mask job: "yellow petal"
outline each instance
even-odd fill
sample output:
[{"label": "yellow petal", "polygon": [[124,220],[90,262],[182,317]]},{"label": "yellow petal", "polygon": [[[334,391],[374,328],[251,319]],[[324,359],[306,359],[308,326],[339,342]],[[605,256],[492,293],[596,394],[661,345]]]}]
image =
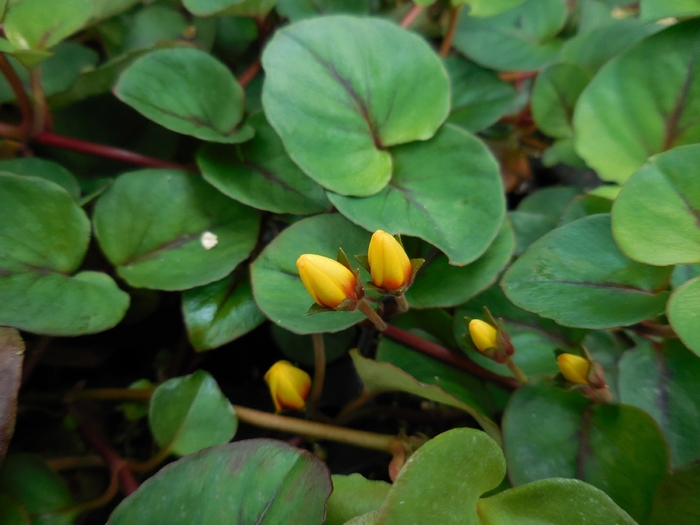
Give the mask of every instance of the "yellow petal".
[{"label": "yellow petal", "polygon": [[410,261],[405,251],[399,242],[391,235],[381,230],[377,230],[373,235],[370,242],[368,253],[368,262],[374,286],[388,290],[397,290],[406,285],[412,275],[412,269]]},{"label": "yellow petal", "polygon": [[576,384],[588,384],[588,380],[587,378],[590,367],[590,362],[585,358],[572,354],[564,353],[557,356],[557,363],[562,374],[570,382]]},{"label": "yellow petal", "polygon": [[469,322],[469,332],[473,342],[479,351],[484,352],[497,346],[497,330],[491,325],[481,320],[474,319]]},{"label": "yellow petal", "polygon": [[317,304],[331,308],[335,308],[347,298],[356,299],[355,286],[356,282],[355,275],[343,265],[330,258],[313,254],[303,254],[298,259],[296,263],[302,281],[309,294]]},{"label": "yellow petal", "polygon": [[311,386],[311,378],[306,372],[294,366],[286,360],[281,360],[274,364],[265,374],[264,379],[268,385],[274,405],[278,412],[287,409],[293,409],[298,410],[303,408]]}]

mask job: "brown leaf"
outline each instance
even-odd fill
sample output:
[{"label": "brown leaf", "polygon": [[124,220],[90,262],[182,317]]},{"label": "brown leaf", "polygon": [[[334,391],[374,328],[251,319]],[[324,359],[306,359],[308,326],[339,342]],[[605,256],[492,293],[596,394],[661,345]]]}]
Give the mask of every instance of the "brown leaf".
[{"label": "brown leaf", "polygon": [[25,346],[20,334],[15,328],[0,327],[0,463],[4,457],[14,430],[17,402],[17,396],[21,380],[22,365]]}]

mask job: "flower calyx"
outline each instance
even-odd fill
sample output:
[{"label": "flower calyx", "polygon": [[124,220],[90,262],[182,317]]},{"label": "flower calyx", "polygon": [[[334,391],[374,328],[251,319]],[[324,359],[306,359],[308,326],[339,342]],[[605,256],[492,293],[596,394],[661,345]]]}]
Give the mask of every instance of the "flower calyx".
[{"label": "flower calyx", "polygon": [[502,319],[495,320],[486,306],[484,308],[484,320],[465,317],[464,320],[469,336],[468,338],[465,333],[464,342],[474,350],[482,354],[500,364],[506,363],[514,353],[515,351],[508,334],[504,328]]},{"label": "flower calyx", "polygon": [[581,347],[583,356],[559,350],[555,351],[556,359],[560,372],[556,379],[561,383],[568,385],[571,390],[579,390],[584,395],[590,399],[598,403],[609,403],[612,399],[611,395],[606,383],[605,378],[604,371],[601,365],[596,361],[592,357],[585,347]]},{"label": "flower calyx", "polygon": [[273,402],[277,413],[288,409],[295,410],[300,410],[304,408],[311,386],[311,379],[308,373],[294,366],[289,361],[283,360],[279,360],[265,373],[264,380],[268,385]]},{"label": "flower calyx", "polygon": [[308,315],[329,311],[354,311],[364,294],[359,276],[359,269],[352,268],[346,255],[340,247],[336,260],[324,256],[313,254],[303,254],[297,260],[297,266],[301,280],[314,303],[307,312]]}]

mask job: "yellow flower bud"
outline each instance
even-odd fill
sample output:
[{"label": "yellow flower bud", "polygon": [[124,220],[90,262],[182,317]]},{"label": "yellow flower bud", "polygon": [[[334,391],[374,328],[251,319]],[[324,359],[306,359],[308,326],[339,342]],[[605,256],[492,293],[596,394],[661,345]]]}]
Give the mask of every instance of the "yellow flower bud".
[{"label": "yellow flower bud", "polygon": [[412,274],[412,265],[405,251],[399,242],[391,235],[381,230],[377,230],[373,235],[369,244],[368,259],[372,280],[375,286],[388,290],[397,290],[408,284]]},{"label": "yellow flower bud", "polygon": [[268,385],[275,407],[278,412],[287,409],[299,410],[303,408],[311,386],[311,378],[306,372],[294,366],[289,362],[284,359],[275,363],[267,372],[263,378]]},{"label": "yellow flower bud", "polygon": [[587,378],[590,367],[590,362],[586,359],[577,355],[566,353],[561,353],[557,358],[557,363],[562,374],[567,381],[576,384],[588,384],[589,382]]},{"label": "yellow flower bud", "polygon": [[497,330],[490,324],[478,319],[472,319],[469,323],[468,329],[473,342],[479,351],[483,353],[497,346]]},{"label": "yellow flower bud", "polygon": [[346,299],[358,299],[355,291],[356,277],[351,271],[339,262],[324,256],[311,254],[304,254],[299,257],[296,263],[303,284],[315,302],[321,306],[332,308],[336,308]]}]

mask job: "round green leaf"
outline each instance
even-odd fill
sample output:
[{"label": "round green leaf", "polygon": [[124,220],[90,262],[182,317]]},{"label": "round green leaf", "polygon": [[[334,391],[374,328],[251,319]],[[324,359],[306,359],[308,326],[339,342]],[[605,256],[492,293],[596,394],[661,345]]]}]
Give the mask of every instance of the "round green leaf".
[{"label": "round green leaf", "polygon": [[453,5],[465,4],[469,6],[469,15],[476,17],[489,17],[494,16],[511,9],[523,3],[526,0],[454,0]]},{"label": "round green leaf", "polygon": [[591,215],[600,214],[610,214],[613,203],[612,199],[590,194],[586,194],[575,197],[562,214],[559,220],[559,226]]},{"label": "round green leaf", "polygon": [[322,525],[324,518],[326,501],[332,489],[329,472],[323,463],[310,453],[296,449],[279,441],[257,439],[223,445],[179,460],[165,467],[141,485],[139,489],[116,508],[110,518],[108,525],[163,525],[219,525],[226,523],[272,525],[297,523],[307,525]]},{"label": "round green leaf", "polygon": [[45,50],[49,49],[84,26],[90,18],[92,6],[88,0],[62,0],[58,2],[47,2],[43,0],[21,0],[23,1],[14,3],[4,19],[4,31],[7,38],[16,48],[27,50]]},{"label": "round green leaf", "polygon": [[241,3],[244,0],[183,0],[183,5],[188,11],[197,16],[204,17],[213,15],[225,10],[230,7]]},{"label": "round green leaf", "polygon": [[574,111],[574,107],[579,96],[590,80],[590,75],[585,71],[577,66],[569,64],[554,64],[544,69],[538,76],[535,82],[532,97],[532,115],[537,125],[543,133],[555,138],[563,138],[573,134],[572,120]]},{"label": "round green leaf", "polygon": [[54,335],[77,335],[103,331],[116,325],[123,318],[129,303],[129,296],[120,290],[109,276],[95,272],[82,272],[71,277],[81,264],[89,243],[90,226],[87,216],[65,189],[47,180],[0,172],[0,324],[38,333]]},{"label": "round green leaf", "polygon": [[695,172],[700,159],[700,145],[690,145],[676,148],[653,157],[626,182],[618,196],[612,209],[613,233],[621,249],[634,260],[655,265],[665,265],[700,262],[700,181]]},{"label": "round green leaf", "polygon": [[661,431],[649,415],[634,407],[623,405],[593,405],[577,391],[569,392],[542,383],[525,385],[513,395],[504,415],[503,432],[510,479],[516,485],[551,477],[577,477],[601,489],[636,520],[643,523],[651,511],[651,499],[668,468],[668,450]]},{"label": "round green leaf", "polygon": [[623,183],[652,155],[678,146],[700,142],[700,122],[695,117],[700,109],[700,20],[691,20],[675,25],[646,39],[611,61],[599,72],[580,96],[574,115],[575,141],[577,152],[596,171],[603,180]]},{"label": "round green leaf", "polygon": [[691,524],[700,522],[700,508],[697,504],[698,500],[698,487],[700,487],[700,464],[695,464],[684,469],[675,471],[660,484],[654,497],[652,513],[648,525],[665,525],[670,523],[679,524]]},{"label": "round green leaf", "polygon": [[349,475],[332,475],[333,491],[328,501],[327,518],[324,525],[344,525],[353,518],[380,508],[391,487],[388,482],[369,480],[358,474]]},{"label": "round green leaf", "polygon": [[278,0],[276,6],[277,11],[283,16],[294,22],[308,18],[316,17],[336,13],[344,13],[360,15],[367,15],[369,10],[369,0]]},{"label": "round green leaf", "polygon": [[0,172],[9,172],[18,175],[33,176],[42,178],[55,183],[62,187],[77,201],[80,197],[80,187],[78,181],[69,171],[59,164],[54,162],[35,157],[27,157],[8,160],[0,161]]},{"label": "round green leaf", "polygon": [[444,64],[449,74],[451,82],[451,110],[448,122],[475,133],[488,127],[513,108],[515,98],[517,93],[512,84],[502,81],[495,72],[481,67],[458,56],[454,55],[445,59]]},{"label": "round green leaf", "polygon": [[197,161],[204,178],[223,193],[247,205],[276,213],[307,214],[317,213],[329,208],[330,204],[323,189],[300,170],[288,156],[278,136],[267,122],[263,113],[259,113],[248,119],[248,124],[255,128],[256,134],[252,140],[238,146],[228,146],[207,144],[198,152]]},{"label": "round green leaf", "polygon": [[431,140],[399,146],[391,150],[394,160],[394,172],[389,185],[374,196],[362,198],[348,197],[328,192],[329,199],[340,212],[354,222],[370,230],[382,229],[393,234],[399,233],[421,238],[443,251],[453,265],[465,265],[480,257],[490,245],[500,230],[505,211],[502,183],[498,166],[488,149],[481,141],[464,130],[447,124]]},{"label": "round green leaf", "polygon": [[166,290],[183,290],[218,280],[229,274],[237,265],[247,257],[257,242],[259,219],[257,212],[224,196],[206,183],[198,175],[172,170],[142,170],[122,175],[99,199],[95,207],[94,224],[96,236],[105,255],[117,268],[118,274],[133,286]]},{"label": "round green leaf", "polygon": [[193,48],[180,47],[153,51],[139,58],[123,71],[114,89],[116,96],[148,118],[173,131],[213,142],[236,143],[251,139],[254,133],[249,126],[239,127],[243,112],[243,90],[227,67],[207,53]]},{"label": "round green leaf", "polygon": [[660,314],[664,309],[669,293],[665,291],[672,268],[647,266],[628,259],[618,248],[612,236],[609,214],[598,214],[566,224],[547,234],[529,247],[504,275],[501,285],[507,297],[517,306],[554,320],[563,325],[586,328],[606,328],[629,325]]},{"label": "round green leaf", "polygon": [[303,21],[279,30],[265,49],[262,60],[266,75],[262,98],[265,113],[282,140],[291,157],[310,177],[329,190],[345,195],[366,196],[375,194],[387,185],[392,173],[392,156],[387,147],[412,141],[430,139],[446,118],[449,110],[449,84],[447,75],[438,57],[422,38],[384,20],[343,16],[328,16]]},{"label": "round green leaf", "polygon": [[207,350],[221,346],[251,331],[264,322],[265,318],[253,299],[251,286],[249,279],[239,280],[229,276],[221,280],[183,292],[183,314],[189,338],[196,350]]},{"label": "round green leaf", "polygon": [[688,348],[700,356],[700,276],[686,283],[675,290],[671,296],[667,306],[667,314],[670,322],[675,331]]},{"label": "round green leaf", "polygon": [[450,307],[462,304],[494,283],[501,271],[509,263],[515,244],[514,235],[509,221],[505,220],[498,235],[486,252],[474,262],[462,267],[450,266],[446,256],[440,255],[422,267],[415,282],[407,292],[406,297],[411,307],[417,308]]},{"label": "round green leaf", "polygon": [[8,496],[4,494],[0,494],[0,522],[7,525],[32,525],[31,518],[24,508],[13,500]]},{"label": "round green leaf", "polygon": [[681,285],[695,277],[700,276],[700,264],[693,265],[675,265],[671,278],[671,287],[675,289],[681,286]]},{"label": "round green leaf", "polygon": [[650,342],[646,341],[627,351],[619,361],[617,383],[621,402],[640,408],[652,416],[663,430],[670,449],[673,465],[678,468],[700,458],[700,443],[697,438],[700,433],[700,420],[695,416],[700,410],[700,393],[697,387],[697,379],[700,375],[700,359],[677,341],[667,340],[663,347],[655,348]]},{"label": "round green leaf", "polygon": [[672,17],[687,17],[700,15],[700,3],[696,0],[640,0],[640,15],[643,20],[655,20]]},{"label": "round green leaf", "polygon": [[554,62],[563,42],[555,36],[563,28],[567,15],[566,3],[561,0],[527,0],[521,5],[497,15],[486,18],[479,18],[463,14],[460,18],[454,38],[454,46],[468,57],[486,67],[499,70],[518,71],[530,71],[539,69],[548,64]]},{"label": "round green leaf", "polygon": [[[262,312],[275,323],[295,333],[304,334],[340,331],[359,322],[365,317],[358,311],[352,312],[325,312],[310,316],[305,315],[313,301],[299,278],[296,263],[299,256],[305,253],[318,254],[335,259],[341,246],[351,260],[355,254],[366,254],[370,238],[370,233],[352,224],[339,214],[323,214],[299,221],[286,229],[271,242],[251,266],[251,280],[255,299]],[[369,274],[362,268],[361,277],[363,282],[369,280]]]},{"label": "round green leaf", "polygon": [[173,378],[158,386],[152,395],[149,412],[149,424],[154,437],[161,447],[179,455],[187,455],[212,446],[228,442],[235,434],[237,427],[237,418],[231,404],[222,393],[213,377],[206,372],[200,370],[191,375]]}]

